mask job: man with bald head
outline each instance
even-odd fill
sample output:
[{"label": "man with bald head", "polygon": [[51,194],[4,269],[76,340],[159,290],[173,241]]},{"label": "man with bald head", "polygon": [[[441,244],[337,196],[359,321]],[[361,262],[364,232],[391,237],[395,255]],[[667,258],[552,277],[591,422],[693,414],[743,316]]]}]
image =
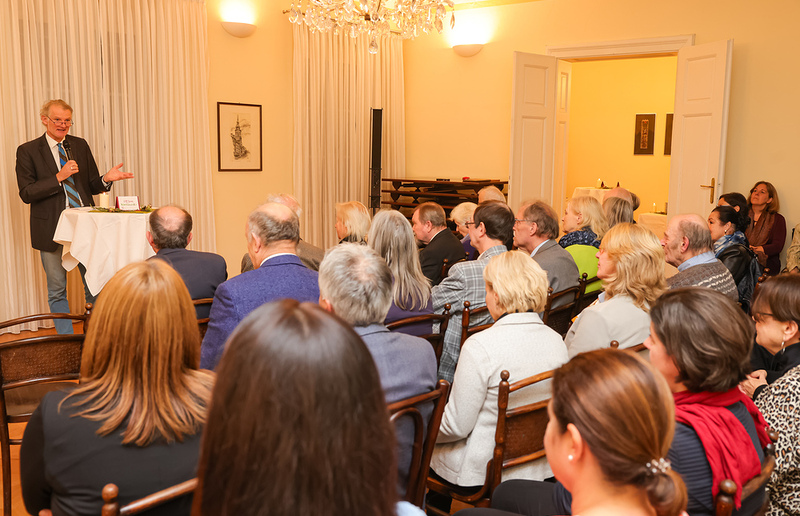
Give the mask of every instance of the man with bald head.
[{"label": "man with bald head", "polygon": [[[149,219],[150,227],[146,235],[148,241],[157,255],[150,259],[162,259],[171,265],[181,276],[189,292],[192,299],[213,298],[219,284],[227,279],[226,263],[223,257],[213,253],[194,251],[186,249],[192,238],[192,217],[185,209],[174,206],[166,206],[157,209],[150,214]],[[205,318],[209,316],[209,306],[197,306],[197,318]]]},{"label": "man with bald head", "polygon": [[214,370],[224,352],[224,344],[239,322],[255,309],[265,303],[276,300],[290,298],[302,302],[319,302],[318,272],[306,268],[296,254],[299,237],[299,220],[295,212],[284,204],[267,203],[255,209],[248,218],[246,228],[247,250],[255,269],[241,274],[219,285],[211,307],[209,325],[201,347],[201,367]]},{"label": "man with bald head", "polygon": [[640,205],[640,201],[637,195],[624,188],[617,186],[606,191],[603,197],[603,204],[605,204],[605,201],[612,197],[617,197],[626,200],[631,203],[634,212]]},{"label": "man with bald head", "polygon": [[676,215],[669,223],[661,243],[665,253],[665,258],[668,263],[678,268],[679,273],[667,279],[668,288],[672,289],[689,286],[699,286],[711,288],[724,294],[738,302],[738,290],[731,274],[722,262],[716,258],[712,248],[713,244],[707,222],[701,217],[695,214]]}]

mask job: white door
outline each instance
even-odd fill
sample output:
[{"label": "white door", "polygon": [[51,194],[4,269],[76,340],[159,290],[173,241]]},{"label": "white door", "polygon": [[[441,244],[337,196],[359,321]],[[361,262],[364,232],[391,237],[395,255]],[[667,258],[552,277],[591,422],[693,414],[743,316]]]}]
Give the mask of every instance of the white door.
[{"label": "white door", "polygon": [[557,66],[558,77],[556,97],[557,101],[556,112],[555,146],[554,165],[554,183],[552,205],[559,217],[564,212],[566,201],[566,188],[569,123],[569,115],[571,84],[572,64],[558,59]]},{"label": "white door", "polygon": [[510,162],[508,203],[515,212],[525,199],[541,199],[552,204],[554,193],[554,150],[556,119],[557,61],[554,57],[515,52],[512,98],[511,154]]},{"label": "white door", "polygon": [[679,50],[674,114],[671,165],[670,171],[668,215],[695,213],[705,218],[716,204],[716,200],[723,191],[731,64],[733,40],[728,40],[696,46],[685,47]]}]

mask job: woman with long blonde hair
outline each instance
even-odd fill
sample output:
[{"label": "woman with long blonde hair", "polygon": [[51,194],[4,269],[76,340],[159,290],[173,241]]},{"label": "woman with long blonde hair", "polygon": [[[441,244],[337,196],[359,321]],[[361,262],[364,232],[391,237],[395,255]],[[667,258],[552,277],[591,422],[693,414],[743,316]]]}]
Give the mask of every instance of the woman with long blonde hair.
[{"label": "woman with long blonde hair", "polygon": [[615,226],[605,235],[597,255],[599,262],[597,276],[603,281],[604,292],[599,301],[581,312],[567,334],[565,341],[571,357],[579,353],[608,346],[612,340],[618,341],[620,348],[631,347],[643,343],[649,334],[649,308],[666,289],[666,282],[664,274],[664,252],[657,237],[648,229],[636,224],[620,223]]},{"label": "woman with long blonde hair", "polygon": [[[102,505],[101,492],[105,484],[113,481],[119,488],[119,503],[124,504],[191,478],[195,476],[202,429],[214,379],[213,373],[199,370],[200,340],[195,311],[187,289],[177,272],[160,259],[127,265],[109,281],[100,294],[88,328],[81,360],[81,382],[72,392],[57,391],[47,394],[27,425],[21,451],[22,490],[26,508],[33,515],[50,508],[55,514],[99,514]],[[189,514],[188,500],[180,500],[153,514]]]}]

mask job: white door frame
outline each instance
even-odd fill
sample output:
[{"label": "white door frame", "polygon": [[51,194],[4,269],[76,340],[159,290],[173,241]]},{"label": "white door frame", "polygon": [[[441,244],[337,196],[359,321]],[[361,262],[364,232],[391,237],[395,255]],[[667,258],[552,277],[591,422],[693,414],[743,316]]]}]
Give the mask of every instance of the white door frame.
[{"label": "white door frame", "polygon": [[695,34],[661,37],[574,44],[554,45],[546,46],[545,55],[553,56],[559,59],[570,60],[605,59],[620,57],[651,57],[669,55],[676,55],[681,48],[694,45]]}]

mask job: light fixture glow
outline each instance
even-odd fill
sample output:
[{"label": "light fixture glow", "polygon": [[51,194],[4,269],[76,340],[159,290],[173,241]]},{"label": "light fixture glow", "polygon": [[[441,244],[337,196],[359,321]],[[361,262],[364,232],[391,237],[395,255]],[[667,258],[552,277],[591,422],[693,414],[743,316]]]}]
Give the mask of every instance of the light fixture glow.
[{"label": "light fixture glow", "polygon": [[236,22],[254,25],[256,20],[254,10],[250,2],[242,0],[226,0],[220,7],[220,17],[223,22]]},{"label": "light fixture glow", "polygon": [[226,30],[231,36],[235,36],[238,38],[245,38],[250,35],[256,31],[256,26],[251,23],[245,23],[228,21],[224,21],[222,24],[222,28]]},{"label": "light fixture glow", "polygon": [[463,57],[470,57],[475,55],[481,51],[484,45],[482,44],[464,44],[460,45],[456,45],[452,47],[456,54]]},{"label": "light fixture glow", "polygon": [[482,45],[488,43],[491,39],[496,27],[496,20],[490,9],[469,9],[460,11],[459,10],[457,22],[453,28],[447,31],[446,36],[449,46],[453,47],[461,45]]}]

